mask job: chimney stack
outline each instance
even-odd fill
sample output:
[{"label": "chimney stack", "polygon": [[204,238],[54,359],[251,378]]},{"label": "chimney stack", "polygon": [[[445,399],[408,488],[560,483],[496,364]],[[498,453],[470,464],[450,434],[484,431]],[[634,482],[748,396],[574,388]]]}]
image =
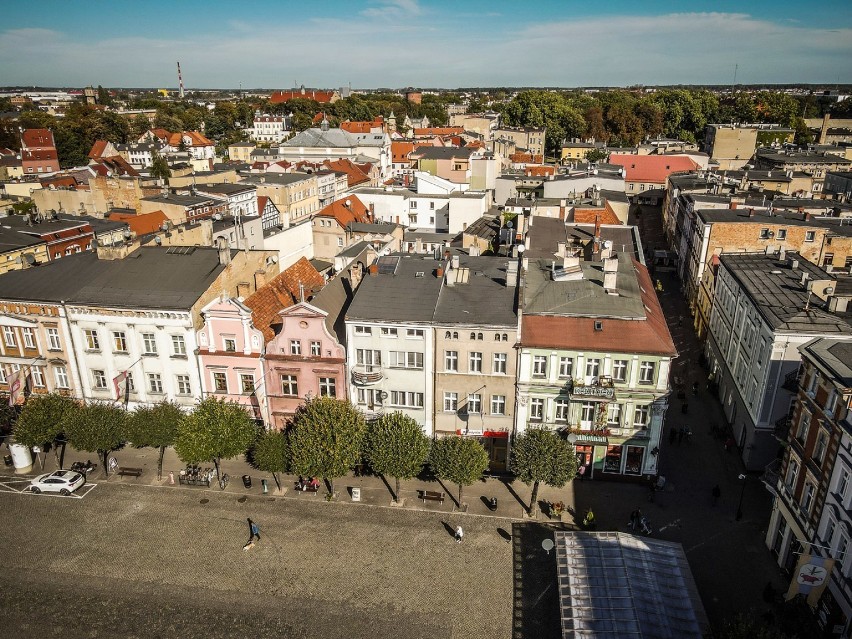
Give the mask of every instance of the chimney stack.
[{"label": "chimney stack", "polygon": [[606,272],[605,270],[604,275],[603,285],[606,292],[611,295],[617,295],[617,272]]},{"label": "chimney stack", "polygon": [[811,214],[808,212],[804,212],[803,217],[804,221],[810,221],[811,218]]},{"label": "chimney stack", "polygon": [[600,242],[601,237],[600,232],[601,223],[600,219],[600,215],[596,215],[595,218],[595,243]]},{"label": "chimney stack", "polygon": [[378,266],[375,264],[371,264],[368,269],[370,276],[376,277],[378,273]]},{"label": "chimney stack", "polygon": [[754,217],[755,213],[753,208],[749,208],[748,211],[748,217]]},{"label": "chimney stack", "polygon": [[231,261],[231,255],[229,246],[227,240],[220,236],[217,240],[217,247],[219,260],[219,264],[227,266]]},{"label": "chimney stack", "polygon": [[517,261],[512,260],[507,263],[507,267],[506,286],[509,288],[513,288],[517,286],[518,274],[518,265]]}]

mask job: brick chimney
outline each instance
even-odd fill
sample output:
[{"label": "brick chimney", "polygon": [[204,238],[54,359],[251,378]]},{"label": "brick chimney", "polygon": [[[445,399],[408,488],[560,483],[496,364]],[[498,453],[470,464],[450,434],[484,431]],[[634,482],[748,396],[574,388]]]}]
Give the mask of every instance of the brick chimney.
[{"label": "brick chimney", "polygon": [[600,232],[601,222],[600,215],[595,215],[595,239],[596,243],[600,243],[601,236]]},{"label": "brick chimney", "polygon": [[377,276],[378,272],[378,266],[375,264],[371,264],[373,265],[370,265],[368,270],[370,275],[374,277]]}]

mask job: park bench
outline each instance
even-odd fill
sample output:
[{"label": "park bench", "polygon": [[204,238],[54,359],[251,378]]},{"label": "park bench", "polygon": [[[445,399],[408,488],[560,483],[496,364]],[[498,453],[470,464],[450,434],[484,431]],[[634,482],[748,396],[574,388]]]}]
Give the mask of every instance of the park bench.
[{"label": "park bench", "polygon": [[314,486],[306,485],[302,487],[296,481],[294,489],[296,493],[306,492],[309,493],[317,494],[319,490],[319,485]]},{"label": "park bench", "polygon": [[419,496],[423,503],[427,501],[436,501],[443,504],[446,495],[442,492],[436,491],[421,490]]},{"label": "park bench", "polygon": [[140,477],[143,472],[143,468],[120,467],[116,472],[117,475],[122,476],[129,476]]}]

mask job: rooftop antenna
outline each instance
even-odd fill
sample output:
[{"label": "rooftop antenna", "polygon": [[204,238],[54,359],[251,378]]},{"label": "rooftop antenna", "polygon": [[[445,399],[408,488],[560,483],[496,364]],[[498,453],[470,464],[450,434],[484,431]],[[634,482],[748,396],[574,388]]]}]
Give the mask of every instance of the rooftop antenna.
[{"label": "rooftop antenna", "polygon": [[182,79],[181,69],[180,67],[180,63],[178,60],[177,66],[179,85],[179,97],[182,101],[184,98],[184,87]]}]

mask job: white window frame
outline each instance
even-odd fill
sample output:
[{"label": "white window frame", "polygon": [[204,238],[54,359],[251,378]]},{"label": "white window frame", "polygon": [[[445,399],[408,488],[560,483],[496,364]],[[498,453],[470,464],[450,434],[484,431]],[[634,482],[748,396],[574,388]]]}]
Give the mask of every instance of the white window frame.
[{"label": "white window frame", "polygon": [[113,342],[113,353],[128,353],[128,343],[125,331],[112,331],[111,334]]},{"label": "white window frame", "polygon": [[283,396],[292,397],[298,397],[298,376],[293,374],[281,374],[279,377],[281,388],[281,392]]},{"label": "white window frame", "polygon": [[150,394],[163,394],[163,387],[161,374],[157,373],[147,373],[148,388]]},{"label": "white window frame", "polygon": [[191,385],[190,376],[185,374],[177,374],[176,377],[176,386],[178,395],[186,396],[191,395]]},{"label": "white window frame", "polygon": [[106,379],[106,372],[102,369],[92,369],[93,388],[99,390],[104,390],[107,388]]},{"label": "white window frame", "polygon": [[530,398],[530,408],[529,417],[530,421],[543,421],[544,417],[544,410],[545,400],[542,398]]},{"label": "white window frame", "polygon": [[494,353],[492,360],[492,374],[499,374],[503,375],[507,374],[507,364],[508,358],[506,353]]},{"label": "white window frame", "polygon": [[533,362],[532,377],[537,378],[547,378],[547,356],[535,355],[533,358]]},{"label": "white window frame", "polygon": [[559,358],[559,378],[564,379],[571,378],[573,375],[573,371],[574,359],[571,357],[563,356]]},{"label": "white window frame", "polygon": [[49,327],[46,330],[48,341],[48,350],[61,350],[61,345],[59,331],[57,328]]},{"label": "white window frame", "polygon": [[56,384],[56,388],[66,389],[70,388],[69,384],[69,380],[67,370],[64,366],[56,366],[54,369],[54,377]]},{"label": "white window frame", "polygon": [[33,328],[26,327],[22,328],[22,332],[24,347],[32,349],[36,348],[35,341],[35,334]]},{"label": "white window frame", "polygon": [[319,392],[320,396],[326,396],[335,398],[337,397],[336,390],[336,377],[319,377]]},{"label": "white window frame", "polygon": [[506,395],[491,395],[491,415],[506,415]]},{"label": "white window frame", "polygon": [[157,355],[158,351],[157,352],[156,333],[150,333],[146,332],[141,334],[143,342],[143,354],[148,355]]},{"label": "white window frame", "polygon": [[454,392],[446,391],[443,394],[444,405],[443,412],[456,412],[458,409],[458,393]]},{"label": "white window frame", "polygon": [[483,356],[483,352],[469,352],[469,373],[482,373]]},{"label": "white window frame", "polygon": [[478,393],[472,393],[467,395],[466,413],[471,414],[482,414],[482,395]]},{"label": "white window frame", "polygon": [[458,372],[458,351],[447,350],[449,351],[445,351],[445,372]]}]

